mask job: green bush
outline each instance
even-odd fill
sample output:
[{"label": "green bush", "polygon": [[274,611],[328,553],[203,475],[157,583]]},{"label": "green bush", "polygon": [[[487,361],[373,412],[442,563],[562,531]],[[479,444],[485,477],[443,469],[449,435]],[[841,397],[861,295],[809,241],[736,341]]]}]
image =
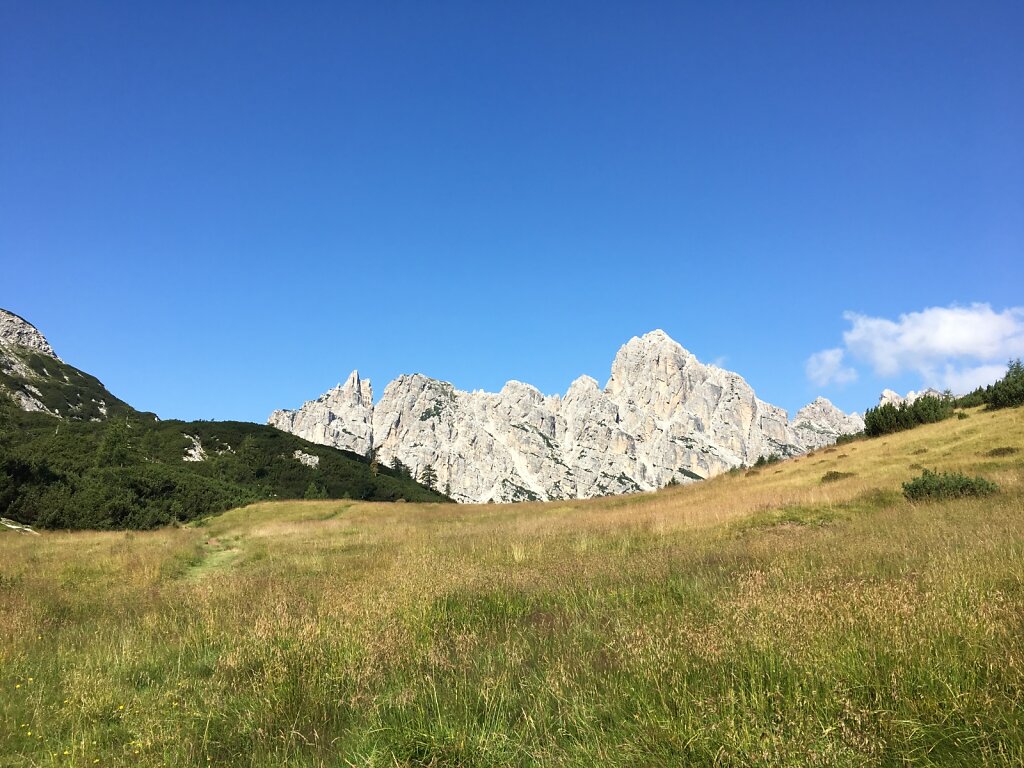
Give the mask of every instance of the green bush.
[{"label": "green bush", "polygon": [[1024,363],[1018,358],[1008,362],[1007,371],[1003,378],[990,385],[979,388],[968,394],[956,399],[955,404],[959,407],[970,407],[985,405],[990,409],[1024,406]]},{"label": "green bush", "polygon": [[855,476],[855,473],[849,472],[842,472],[833,470],[827,472],[822,476],[821,481],[823,483],[835,482],[844,479]]},{"label": "green bush", "polygon": [[925,396],[919,398],[910,404],[904,402],[898,406],[888,403],[866,410],[864,419],[866,436],[872,437],[910,429],[922,424],[938,422],[953,415],[954,402],[951,398],[943,397]]},{"label": "green bush", "polygon": [[960,473],[938,473],[925,468],[922,475],[903,484],[904,497],[912,501],[960,498],[972,496],[987,496],[998,492],[998,485],[982,477],[969,477]]},{"label": "green bush", "polygon": [[1004,378],[996,382],[992,387],[990,402],[991,408],[1019,407],[1024,404],[1024,363],[1019,359],[1009,362],[1007,373]]},{"label": "green bush", "polygon": [[1020,451],[1017,447],[1005,446],[994,448],[983,454],[986,456],[996,458],[1014,455]]}]

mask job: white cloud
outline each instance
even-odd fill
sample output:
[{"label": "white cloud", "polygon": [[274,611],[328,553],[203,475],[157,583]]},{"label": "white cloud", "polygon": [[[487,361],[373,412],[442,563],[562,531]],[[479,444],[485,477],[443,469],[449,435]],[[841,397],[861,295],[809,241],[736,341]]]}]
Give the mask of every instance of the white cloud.
[{"label": "white cloud", "polygon": [[878,375],[895,375],[907,370],[920,372],[923,376],[933,376],[938,369],[954,360],[988,362],[1024,355],[1024,308],[1009,308],[998,314],[987,304],[973,304],[968,307],[936,307],[902,315],[895,321],[847,312],[843,317],[853,325],[843,336],[846,347],[852,357],[870,364]]},{"label": "white cloud", "polygon": [[943,390],[948,389],[958,394],[970,392],[977,388],[991,383],[1003,377],[1006,372],[1006,363],[989,364],[959,369],[949,366],[942,372],[941,387],[936,387]]},{"label": "white cloud", "polygon": [[809,379],[818,386],[825,386],[831,383],[842,385],[854,381],[858,373],[852,368],[843,366],[844,351],[840,348],[833,348],[816,353],[809,358],[806,364],[806,373]]},{"label": "white cloud", "polygon": [[854,360],[869,365],[877,376],[893,377],[906,372],[915,372],[920,376],[922,385],[965,392],[998,379],[1004,374],[1006,359],[1024,356],[1024,307],[1013,307],[996,313],[987,302],[965,306],[935,307],[901,315],[895,320],[848,312],[843,317],[852,325],[843,335],[844,347],[819,352],[807,361],[808,377],[818,385],[839,380],[835,373],[828,375],[830,364],[836,372],[853,370],[839,368],[845,353]]}]

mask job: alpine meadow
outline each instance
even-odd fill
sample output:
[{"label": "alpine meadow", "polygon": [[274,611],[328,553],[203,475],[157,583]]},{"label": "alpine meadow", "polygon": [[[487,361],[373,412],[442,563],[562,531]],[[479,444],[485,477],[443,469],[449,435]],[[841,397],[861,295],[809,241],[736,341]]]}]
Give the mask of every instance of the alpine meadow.
[{"label": "alpine meadow", "polygon": [[176,2],[0,0],[0,768],[1024,768],[1024,1],[851,3],[668,0]]},{"label": "alpine meadow", "polygon": [[[855,440],[789,460],[653,493],[582,501],[484,506],[343,501],[264,502],[183,526],[145,532],[46,532],[39,536],[0,533],[0,687],[0,727],[6,733],[3,765],[273,766],[440,765],[1020,765],[1024,752],[1024,411],[973,409],[956,418],[879,438]],[[900,487],[925,470],[985,477],[999,489],[989,496],[910,502]]]}]

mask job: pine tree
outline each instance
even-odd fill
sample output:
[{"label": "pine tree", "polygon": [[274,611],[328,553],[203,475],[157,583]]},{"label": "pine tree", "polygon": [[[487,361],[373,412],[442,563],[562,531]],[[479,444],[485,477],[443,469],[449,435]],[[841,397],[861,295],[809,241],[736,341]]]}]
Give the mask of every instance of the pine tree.
[{"label": "pine tree", "polygon": [[124,467],[136,463],[136,452],[130,440],[128,423],[115,419],[108,422],[103,438],[97,450],[96,463],[97,467]]},{"label": "pine tree", "polygon": [[427,464],[420,472],[419,481],[421,484],[429,488],[433,489],[437,482],[437,475],[431,464]]}]

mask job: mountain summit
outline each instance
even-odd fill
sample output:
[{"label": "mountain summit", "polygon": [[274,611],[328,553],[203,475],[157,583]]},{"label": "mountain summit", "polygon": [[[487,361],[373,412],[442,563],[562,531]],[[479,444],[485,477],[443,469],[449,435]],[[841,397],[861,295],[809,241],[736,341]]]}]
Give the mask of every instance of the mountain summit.
[{"label": "mountain summit", "polygon": [[4,309],[0,309],[0,347],[20,349],[41,354],[59,360],[46,338],[35,326],[19,316]]},{"label": "mountain summit", "polygon": [[45,337],[35,326],[14,313],[0,308],[0,395],[7,394],[22,410],[43,412],[74,420],[102,420],[114,413],[122,413],[133,410],[128,405],[113,395],[96,378],[69,365],[58,357]]},{"label": "mountain summit", "polygon": [[346,383],[297,409],[272,412],[268,423],[305,439],[375,456],[388,465],[396,459],[417,473],[429,466],[437,476],[437,486],[457,500],[471,502],[567,499],[656,489],[672,481],[683,483],[705,478],[772,454],[791,456],[834,441],[840,435],[864,428],[858,415],[847,416],[822,398],[804,409],[791,424],[784,410],[760,400],[740,375],[704,363],[659,329],[625,343],[617,353],[605,388],[586,375],[574,381],[564,396],[543,394],[531,385],[511,380],[497,393],[459,391],[452,384],[416,374],[400,376],[386,387],[379,403],[373,405],[371,384],[353,372]]}]

